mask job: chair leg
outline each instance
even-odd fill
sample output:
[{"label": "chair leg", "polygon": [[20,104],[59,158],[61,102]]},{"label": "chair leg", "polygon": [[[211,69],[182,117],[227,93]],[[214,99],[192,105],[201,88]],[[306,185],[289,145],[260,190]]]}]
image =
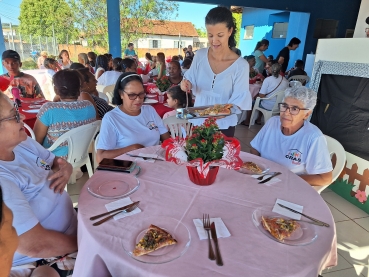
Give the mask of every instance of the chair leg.
[{"label": "chair leg", "polygon": [[255,123],[255,121],[254,116],[256,112],[256,109],[253,109],[250,117],[249,126],[249,130],[252,124],[253,126]]},{"label": "chair leg", "polygon": [[69,179],[68,184],[75,184],[76,182],[76,170],[78,169],[73,169],[73,171]]},{"label": "chair leg", "polygon": [[91,176],[92,178],[93,172],[92,168],[91,163],[89,158],[86,164],[87,170],[90,178]]}]

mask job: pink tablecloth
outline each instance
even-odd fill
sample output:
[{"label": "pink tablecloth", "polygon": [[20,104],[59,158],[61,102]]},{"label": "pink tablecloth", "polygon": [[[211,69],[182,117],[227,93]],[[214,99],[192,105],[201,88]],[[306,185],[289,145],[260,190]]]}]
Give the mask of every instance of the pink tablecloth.
[{"label": "pink tablecloth", "polygon": [[[106,211],[105,204],[112,201],[92,197],[87,190],[87,186],[103,175],[108,180],[112,173],[107,171],[95,173],[82,189],[79,200],[78,225],[78,240],[79,250],[74,275],[79,277],[124,276],[211,276],[300,277],[316,277],[325,267],[336,265],[337,257],[335,225],[329,209],[319,194],[300,178],[280,165],[246,153],[241,153],[242,159],[266,164],[274,171],[283,172],[279,177],[282,181],[270,186],[259,184],[250,176],[220,168],[215,184],[205,187],[197,186],[189,181],[185,167],[166,162],[140,162],[143,171],[139,177],[141,184],[140,189],[130,196],[133,201],[140,200],[141,213],[115,221],[111,220],[97,227],[93,227],[89,217]],[[137,223],[150,216],[165,216],[177,219],[187,226],[191,234],[191,243],[186,253],[176,260],[163,264],[145,264],[137,261],[128,256],[123,249],[122,243]],[[303,205],[305,213],[316,217],[330,224],[330,228],[315,226],[318,237],[313,243],[303,246],[289,246],[272,240],[256,229],[252,221],[252,213],[258,207],[273,206],[277,198]],[[199,239],[192,219],[203,217],[202,213],[209,213],[211,217],[221,217],[231,234],[228,238],[219,239],[220,249],[225,265],[221,268],[208,259],[208,241]],[[135,151],[137,152],[155,153],[156,147]],[[130,159],[125,155],[121,155],[121,159]]]}]

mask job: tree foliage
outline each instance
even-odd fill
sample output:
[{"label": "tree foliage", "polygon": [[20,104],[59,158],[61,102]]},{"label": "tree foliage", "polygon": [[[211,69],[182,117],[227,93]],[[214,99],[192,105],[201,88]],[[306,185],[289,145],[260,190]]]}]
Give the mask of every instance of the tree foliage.
[{"label": "tree foliage", "polygon": [[[126,45],[130,42],[132,42],[144,37],[145,35],[142,31],[142,29],[152,28],[152,24],[149,20],[170,20],[177,11],[179,6],[175,2],[163,0],[120,0],[120,10],[121,32],[122,45]],[[106,4],[106,0],[70,0],[71,7],[75,11],[78,27],[85,34],[85,38],[93,45],[97,45],[105,47],[108,45],[107,7]]]},{"label": "tree foliage", "polygon": [[233,17],[235,18],[237,31],[235,36],[237,43],[236,47],[239,47],[240,39],[240,34],[242,19],[242,13],[233,13]]},{"label": "tree foliage", "polygon": [[204,27],[198,28],[196,28],[195,24],[194,26],[200,38],[207,38],[207,32],[205,28]]},{"label": "tree foliage", "polygon": [[58,43],[65,43],[68,37],[72,39],[76,38],[78,34],[74,26],[74,15],[68,3],[64,0],[22,0],[20,7],[20,14],[19,19],[20,23],[19,28],[19,33],[26,35],[44,36],[51,37],[53,36],[53,27]]}]

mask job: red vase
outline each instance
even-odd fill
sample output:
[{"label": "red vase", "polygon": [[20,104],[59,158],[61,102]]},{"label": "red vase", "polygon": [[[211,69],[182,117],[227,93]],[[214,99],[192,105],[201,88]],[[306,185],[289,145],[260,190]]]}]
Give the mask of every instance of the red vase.
[{"label": "red vase", "polygon": [[199,173],[196,167],[188,166],[187,165],[188,174],[191,181],[195,184],[202,186],[207,186],[213,184],[215,181],[219,168],[218,166],[211,166],[207,175],[205,178]]}]

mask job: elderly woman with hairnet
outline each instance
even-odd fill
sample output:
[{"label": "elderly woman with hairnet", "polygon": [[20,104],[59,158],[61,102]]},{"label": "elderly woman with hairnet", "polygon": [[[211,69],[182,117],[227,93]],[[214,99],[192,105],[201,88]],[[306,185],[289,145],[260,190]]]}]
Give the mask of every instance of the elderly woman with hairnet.
[{"label": "elderly woman with hairnet", "polygon": [[315,92],[303,86],[294,87],[286,89],[283,101],[279,103],[280,117],[275,116],[269,119],[257,135],[251,142],[251,153],[283,165],[298,175],[312,186],[318,186],[329,185],[332,180],[332,166],[330,156],[325,138],[321,131],[314,125],[307,120],[311,114],[316,102],[317,97]]}]

